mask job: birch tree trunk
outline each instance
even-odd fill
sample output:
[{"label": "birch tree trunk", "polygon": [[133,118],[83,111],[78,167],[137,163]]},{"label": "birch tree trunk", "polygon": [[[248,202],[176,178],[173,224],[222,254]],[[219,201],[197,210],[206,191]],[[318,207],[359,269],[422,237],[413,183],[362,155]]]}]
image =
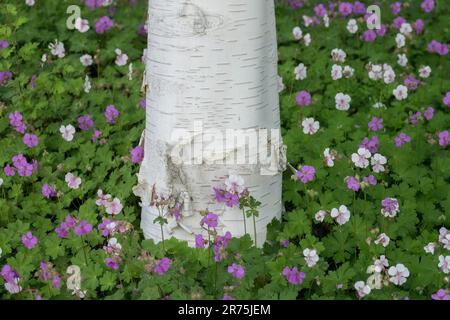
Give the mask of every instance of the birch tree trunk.
[{"label": "birch tree trunk", "polygon": [[[252,195],[262,203],[256,223],[258,246],[262,245],[266,238],[266,226],[274,217],[279,218],[282,210],[281,195],[281,173],[284,168],[284,151],[279,132],[269,133],[271,153],[261,158],[261,151],[268,147],[264,143],[264,134],[258,137],[259,149],[252,145],[246,150],[246,144],[241,133],[236,134],[237,143],[232,145],[226,130],[235,129],[247,130],[249,140],[253,138],[251,129],[280,129],[279,113],[276,36],[274,6],[274,0],[149,0],[148,48],[146,59],[147,107],[144,141],[145,156],[138,177],[138,184],[134,189],[135,194],[141,197],[142,214],[141,225],[145,237],[160,241],[162,237],[160,225],[153,221],[160,213],[156,208],[150,205],[152,188],[158,193],[175,194],[183,199],[182,218],[178,222],[172,217],[163,229],[164,238],[175,237],[194,245],[194,235],[204,233],[200,225],[200,211],[207,209],[219,215],[218,233],[230,231],[234,237],[244,235],[243,214],[238,208],[229,208],[214,201],[212,186],[223,184],[223,178],[231,173],[242,176]],[[238,158],[247,152],[248,160],[259,151],[258,163],[233,164],[228,162],[235,152]],[[205,132],[215,132],[223,135],[214,142],[205,143]],[[253,239],[253,221],[247,218],[247,231]],[[182,150],[183,162],[175,161],[173,154]],[[177,130],[185,133],[181,139],[174,141],[174,134]],[[192,147],[200,144],[204,154],[192,152]],[[207,148],[216,150],[222,144],[224,152],[206,153]]]}]

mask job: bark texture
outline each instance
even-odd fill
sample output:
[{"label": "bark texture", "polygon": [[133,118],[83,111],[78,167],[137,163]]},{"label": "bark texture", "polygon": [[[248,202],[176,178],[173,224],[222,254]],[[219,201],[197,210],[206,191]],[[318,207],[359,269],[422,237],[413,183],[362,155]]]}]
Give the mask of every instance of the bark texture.
[{"label": "bark texture", "polygon": [[[208,209],[220,215],[219,234],[229,230],[234,237],[244,234],[242,211],[215,204],[212,187],[221,184],[224,176],[234,173],[242,176],[252,195],[263,204],[257,222],[257,237],[259,246],[265,241],[267,224],[275,217],[279,218],[281,214],[281,173],[283,169],[283,158],[273,166],[274,174],[270,175],[261,174],[261,164],[228,165],[221,163],[223,159],[232,155],[233,151],[245,152],[243,143],[236,146],[225,146],[225,154],[214,154],[216,161],[198,161],[198,154],[189,157],[195,164],[178,163],[171,156],[174,147],[173,136],[174,129],[184,129],[194,134],[196,138],[185,140],[182,148],[183,154],[188,154],[191,146],[198,142],[199,132],[193,122],[202,122],[203,132],[213,130],[225,133],[225,129],[278,129],[280,125],[279,114],[276,36],[274,6],[273,0],[149,0],[148,48],[146,58],[147,103],[146,126],[143,143],[145,155],[134,192],[141,197],[142,215],[141,224],[145,237],[161,241],[160,225],[152,223],[159,211],[149,205],[153,184],[157,192],[178,194],[184,201],[181,220],[170,219],[169,224],[164,227],[164,235],[166,239],[172,236],[187,241],[193,246],[195,234],[204,233],[200,226],[200,210]],[[252,237],[253,231],[251,219],[247,219],[247,231]],[[250,155],[257,153],[256,148],[251,148]],[[271,151],[282,153],[283,148]],[[272,136],[272,141],[280,138]]]}]

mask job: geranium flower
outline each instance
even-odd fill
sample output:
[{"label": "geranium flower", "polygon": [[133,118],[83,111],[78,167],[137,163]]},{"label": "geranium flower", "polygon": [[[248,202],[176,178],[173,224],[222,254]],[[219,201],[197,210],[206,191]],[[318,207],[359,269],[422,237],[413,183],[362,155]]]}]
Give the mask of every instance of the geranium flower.
[{"label": "geranium flower", "polygon": [[295,40],[300,40],[302,37],[302,31],[300,27],[297,26],[293,28],[292,33],[293,35]]},{"label": "geranium flower", "polygon": [[371,290],[371,288],[363,281],[357,281],[354,286],[354,287],[357,291],[357,295],[360,299],[369,294],[370,294]]},{"label": "geranium flower", "polygon": [[116,48],[115,51],[116,55],[116,59],[115,61],[116,65],[121,66],[123,66],[127,64],[128,60],[128,55],[127,55],[121,51],[121,49]]},{"label": "geranium flower", "polygon": [[318,257],[317,252],[315,249],[311,249],[307,248],[303,250],[303,255],[306,263],[308,267],[312,267],[316,265],[319,259],[319,255]]},{"label": "geranium flower", "polygon": [[399,211],[400,211],[398,201],[397,199],[389,197],[387,197],[381,202],[382,206],[381,213],[383,216],[392,218],[396,216]]},{"label": "geranium flower", "polygon": [[303,80],[307,78],[307,67],[302,63],[300,63],[297,67],[295,67],[294,71],[296,81],[297,80]]},{"label": "geranium flower", "polygon": [[349,95],[342,93],[338,93],[335,97],[336,109],[344,111],[348,110],[350,107],[351,98]]},{"label": "geranium flower", "polygon": [[434,254],[436,246],[436,244],[431,242],[429,243],[425,246],[424,245],[424,250],[427,254],[428,253]]},{"label": "geranium flower", "polygon": [[330,152],[330,148],[326,148],[323,153],[324,158],[325,162],[325,164],[329,167],[333,167],[334,165],[335,156],[331,153]]},{"label": "geranium flower", "polygon": [[81,178],[78,177],[73,175],[71,172],[70,172],[65,175],[65,180],[69,188],[74,189],[78,189],[81,183]]},{"label": "geranium flower", "polygon": [[50,43],[49,46],[48,46],[51,51],[51,53],[53,56],[57,56],[59,58],[63,58],[65,55],[65,51],[64,44],[56,39],[54,43]]},{"label": "geranium flower", "polygon": [[243,178],[241,176],[233,174],[231,174],[225,179],[224,183],[226,187],[226,191],[233,193],[240,194],[244,191],[245,187],[244,186],[245,182]]},{"label": "geranium flower", "polygon": [[389,245],[390,239],[385,233],[381,233],[374,242],[376,244],[380,244],[384,247],[387,247]]},{"label": "geranium flower", "polygon": [[77,17],[79,18],[76,18],[74,26],[76,30],[77,30],[82,33],[83,33],[87,32],[90,28],[89,23],[87,19],[82,19],[81,17]]},{"label": "geranium flower", "polygon": [[393,266],[388,269],[388,273],[390,277],[389,280],[392,283],[399,286],[405,283],[410,274],[409,270],[402,264],[398,264],[395,266]]},{"label": "geranium flower", "polygon": [[314,180],[315,176],[315,168],[312,166],[305,165],[301,166],[299,170],[297,170],[295,174],[298,179],[305,184],[309,182]]},{"label": "geranium flower", "polygon": [[27,231],[25,235],[23,235],[21,239],[23,244],[27,249],[31,249],[35,247],[36,246],[38,242],[38,238],[33,235],[31,231]]},{"label": "geranium flower", "polygon": [[319,210],[315,215],[315,220],[319,222],[323,222],[327,214],[327,212],[323,210]]},{"label": "geranium flower", "polygon": [[242,266],[235,263],[231,264],[233,265],[228,266],[227,271],[227,272],[231,274],[237,279],[241,279],[244,277],[245,273],[245,268]]},{"label": "geranium flower", "polygon": [[394,95],[396,99],[400,101],[406,99],[408,96],[408,90],[406,86],[402,85],[398,85],[393,91],[393,95]]},{"label": "geranium flower", "polygon": [[439,262],[438,266],[441,271],[446,274],[450,273],[450,256],[446,256],[440,255],[439,258]]},{"label": "geranium flower", "polygon": [[386,157],[385,157],[380,154],[377,153],[373,155],[373,156],[371,159],[372,170],[377,173],[386,171],[383,165],[387,163],[387,161]]},{"label": "geranium flower", "polygon": [[352,154],[351,159],[355,166],[361,168],[366,168],[369,164],[369,160],[368,160],[371,156],[371,154],[369,150],[365,148],[359,148],[357,152]]},{"label": "geranium flower", "polygon": [[287,266],[283,269],[282,274],[288,281],[290,283],[294,285],[299,285],[304,281],[305,277],[306,276],[304,272],[300,272],[297,268],[298,267],[293,267],[292,269]]},{"label": "geranium flower", "polygon": [[201,223],[201,224],[205,224],[210,228],[216,228],[218,225],[218,217],[215,213],[211,212],[210,211],[207,215],[202,218]]},{"label": "geranium flower", "polygon": [[92,65],[93,61],[93,60],[92,56],[88,54],[85,54],[81,56],[80,59],[81,64],[86,67]]},{"label": "geranium flower", "polygon": [[171,262],[171,261],[169,258],[165,257],[158,261],[153,271],[161,276],[165,274],[169,269]]},{"label": "geranium flower", "polygon": [[334,208],[332,209],[330,215],[332,216],[331,217],[335,218],[338,224],[341,225],[342,225],[348,222],[350,218],[350,212],[346,206],[344,205],[342,205],[338,208],[340,209]]},{"label": "geranium flower", "polygon": [[313,118],[306,118],[302,121],[303,133],[312,135],[316,133],[320,128],[320,123]]},{"label": "geranium flower", "polygon": [[105,206],[107,214],[116,215],[120,213],[123,207],[123,206],[118,198],[115,198],[111,201],[106,202]]}]

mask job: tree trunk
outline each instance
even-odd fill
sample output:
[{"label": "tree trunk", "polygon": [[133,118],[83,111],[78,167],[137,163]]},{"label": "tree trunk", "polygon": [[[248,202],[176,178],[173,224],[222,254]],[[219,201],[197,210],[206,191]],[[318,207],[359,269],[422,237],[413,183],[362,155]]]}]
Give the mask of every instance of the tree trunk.
[{"label": "tree trunk", "polygon": [[[141,225],[145,238],[160,241],[162,237],[160,225],[153,220],[161,213],[150,203],[153,188],[158,193],[175,195],[183,200],[182,217],[179,221],[171,217],[163,229],[164,238],[175,237],[193,244],[195,234],[205,233],[200,224],[200,211],[206,209],[219,215],[218,233],[230,231],[234,237],[244,235],[244,226],[242,212],[239,208],[230,208],[215,202],[212,187],[221,185],[224,177],[231,173],[242,176],[251,193],[261,204],[259,216],[256,220],[258,247],[266,240],[266,226],[275,217],[279,218],[281,214],[281,173],[284,168],[284,147],[280,140],[276,33],[275,31],[274,0],[149,0],[148,48],[146,59],[147,107],[145,132],[143,142],[145,153],[134,192],[141,197],[142,215]],[[253,239],[253,221],[247,218],[247,231]],[[246,142],[245,135],[252,142],[256,131],[258,135],[258,147]],[[233,157],[244,157],[247,151],[246,162],[231,163]],[[274,129],[266,140],[262,129]],[[267,146],[263,143],[270,143],[270,155],[265,153]],[[236,134],[237,143],[230,138],[231,133]],[[249,160],[259,154],[257,163]],[[216,136],[215,141],[209,140],[214,132]],[[223,152],[216,151],[223,145]]]}]

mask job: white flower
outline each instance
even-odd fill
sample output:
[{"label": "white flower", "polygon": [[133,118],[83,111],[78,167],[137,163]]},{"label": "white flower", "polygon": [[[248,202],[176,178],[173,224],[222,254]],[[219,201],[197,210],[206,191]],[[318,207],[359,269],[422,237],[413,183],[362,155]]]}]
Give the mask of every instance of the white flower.
[{"label": "white flower", "polygon": [[372,65],[371,63],[368,75],[370,79],[375,81],[380,80],[383,76],[383,69],[381,65],[376,64]]},{"label": "white flower", "polygon": [[303,250],[303,255],[305,259],[305,261],[308,267],[312,267],[315,266],[319,259],[319,255],[318,257],[317,252],[315,249],[311,249],[307,248]]},{"label": "white flower", "polygon": [[66,126],[62,125],[59,130],[64,140],[68,141],[72,141],[74,136],[74,134],[76,131],[76,129],[70,124]]},{"label": "white flower", "polygon": [[389,262],[387,258],[383,255],[381,255],[379,259],[375,260],[374,265],[375,269],[373,270],[378,273],[379,273],[383,271],[389,266]]},{"label": "white flower", "polygon": [[315,215],[315,219],[319,222],[323,222],[325,217],[326,217],[327,213],[327,212],[323,210],[319,210]]},{"label": "white flower", "polygon": [[410,274],[409,270],[402,264],[397,264],[395,267],[393,266],[388,269],[388,273],[390,277],[389,280],[392,283],[399,286],[405,283]]},{"label": "white flower", "polygon": [[303,39],[305,46],[307,46],[308,47],[311,43],[312,39],[310,34],[308,32],[303,38]]},{"label": "white flower", "polygon": [[409,35],[412,31],[412,26],[408,23],[402,23],[402,24],[399,31],[400,31],[401,34],[405,35]]},{"label": "white flower", "polygon": [[383,79],[385,83],[385,84],[389,84],[395,81],[396,75],[393,69],[387,69],[389,70],[385,70],[383,74]]},{"label": "white flower", "polygon": [[351,67],[347,65],[345,67],[344,65],[343,71],[343,75],[346,77],[344,78],[349,78],[353,76],[354,74],[354,69]]},{"label": "white flower", "polygon": [[278,75],[277,78],[278,76],[278,93],[282,92],[286,87],[285,86],[283,82],[283,78],[282,77]]},{"label": "white flower", "polygon": [[345,205],[342,205],[338,208],[340,209],[334,208],[331,211],[331,217],[335,218],[338,224],[341,225],[342,225],[349,221],[350,217],[350,212]]},{"label": "white flower", "polygon": [[115,49],[116,56],[116,60],[115,61],[116,65],[121,66],[122,66],[126,65],[128,60],[128,56],[125,54],[119,49]]},{"label": "white flower", "polygon": [[133,63],[130,63],[128,69],[128,77],[129,81],[132,81],[133,77],[132,78],[133,74]]},{"label": "white flower", "polygon": [[355,166],[361,168],[366,168],[369,164],[369,160],[368,160],[371,156],[371,154],[369,150],[365,148],[359,148],[357,152],[352,154],[351,159]]},{"label": "white flower", "polygon": [[302,121],[303,131],[306,135],[307,134],[313,135],[314,134],[319,130],[320,126],[319,122],[317,120],[316,122],[314,118],[306,118]]},{"label": "white flower", "polygon": [[122,247],[120,243],[118,242],[117,238],[113,237],[108,240],[108,247],[109,247],[114,250],[118,254],[119,251],[121,251]]},{"label": "white flower", "polygon": [[406,66],[408,62],[408,57],[407,59],[406,54],[398,54],[398,59],[397,63],[401,66],[404,67]]},{"label": "white flower", "polygon": [[373,155],[373,156],[371,159],[372,170],[377,173],[386,171],[383,165],[387,163],[387,161],[386,157],[385,157],[380,154],[377,153]]},{"label": "white flower", "polygon": [[342,93],[338,93],[335,97],[336,109],[344,111],[348,110],[350,107],[351,98],[349,95]]},{"label": "white flower", "polygon": [[330,153],[330,149],[328,148],[326,148],[323,153],[325,160],[326,165],[329,167],[333,167],[334,165],[334,161],[335,157],[334,155]]},{"label": "white flower", "polygon": [[439,230],[439,241],[443,246],[445,249],[450,250],[450,234],[448,230],[444,227],[441,227]]},{"label": "white flower", "polygon": [[383,103],[379,102],[377,102],[371,106],[374,108],[377,109],[383,108],[387,108],[386,107]]},{"label": "white flower", "polygon": [[81,17],[77,17],[79,18],[76,18],[74,26],[79,32],[84,33],[88,31],[90,29],[88,20],[86,19],[82,19]]},{"label": "white flower", "polygon": [[371,290],[371,288],[363,281],[357,281],[354,286],[357,291],[357,294],[359,298],[362,298],[367,295],[370,294]]},{"label": "white flower", "polygon": [[92,65],[93,61],[93,60],[92,56],[88,54],[85,54],[81,56],[80,59],[81,64],[86,67]]},{"label": "white flower", "polygon": [[89,93],[91,88],[92,88],[92,87],[89,76],[87,75],[86,74],[84,83],[83,88],[85,93]]},{"label": "white flower", "polygon": [[341,62],[341,63],[345,62],[346,57],[346,53],[341,49],[336,48],[332,50],[331,53],[332,60],[336,62]]},{"label": "white flower", "polygon": [[19,280],[21,280],[17,277],[15,277],[12,282],[6,282],[4,286],[7,291],[12,294],[16,294],[22,291],[22,287],[19,284]]},{"label": "white flower", "polygon": [[450,273],[450,256],[446,256],[440,255],[439,258],[439,262],[438,266],[441,271],[446,274]]},{"label": "white flower", "polygon": [[227,191],[234,194],[239,194],[243,192],[245,188],[244,186],[245,182],[243,178],[241,176],[233,174],[229,174],[227,178],[226,178],[224,182],[226,187],[226,191]]},{"label": "white flower", "polygon": [[384,233],[383,233],[378,236],[378,238],[373,242],[376,244],[380,244],[384,247],[387,247],[390,241],[390,238]]},{"label": "white flower", "polygon": [[324,28],[328,28],[330,25],[330,19],[326,13],[323,17],[323,25],[326,27]]},{"label": "white flower", "polygon": [[302,31],[300,27],[297,26],[293,28],[292,33],[295,39],[296,40],[300,40],[302,37]]},{"label": "white flower", "polygon": [[332,67],[331,74],[332,79],[335,80],[341,79],[343,76],[343,70],[341,66],[339,65],[334,64]]},{"label": "white flower", "polygon": [[54,43],[50,43],[49,46],[48,46],[51,51],[51,54],[55,56],[58,56],[58,58],[63,58],[65,55],[65,51],[64,44],[56,39]]},{"label": "white flower", "polygon": [[419,76],[422,78],[428,78],[430,76],[431,72],[431,67],[429,66],[421,66],[419,70]]},{"label": "white flower", "polygon": [[295,75],[295,79],[298,80],[302,80],[306,79],[307,75],[307,67],[302,63],[301,63],[296,67],[295,67],[294,71]]},{"label": "white flower", "polygon": [[107,213],[112,215],[116,215],[120,213],[123,207],[120,200],[117,198],[115,198],[111,201],[106,202],[105,207]]},{"label": "white flower", "polygon": [[400,101],[406,99],[408,96],[408,90],[406,86],[402,85],[398,85],[393,91],[393,93],[396,99]]},{"label": "white flower", "polygon": [[395,40],[397,47],[397,48],[401,48],[405,46],[405,39],[406,39],[404,35],[400,33],[399,32],[396,36]]},{"label": "white flower", "polygon": [[35,0],[25,0],[25,4],[29,6],[34,6],[35,2]]},{"label": "white flower", "polygon": [[358,31],[358,27],[357,22],[355,19],[350,19],[347,24],[347,27],[346,27],[348,31],[352,34],[354,34]]},{"label": "white flower", "polygon": [[427,253],[435,254],[434,253],[436,244],[431,242],[429,243],[425,246],[424,247],[424,251]]},{"label": "white flower", "polygon": [[65,176],[65,180],[69,188],[74,189],[78,189],[81,183],[81,178],[78,177],[74,175],[70,172],[68,172]]}]

